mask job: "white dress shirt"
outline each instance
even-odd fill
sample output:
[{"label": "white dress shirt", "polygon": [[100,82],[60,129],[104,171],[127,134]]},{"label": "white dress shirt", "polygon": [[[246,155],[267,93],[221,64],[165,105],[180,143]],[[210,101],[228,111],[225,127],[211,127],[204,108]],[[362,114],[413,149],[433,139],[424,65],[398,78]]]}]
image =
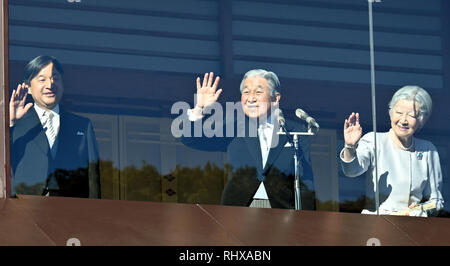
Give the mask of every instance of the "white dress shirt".
[{"label": "white dress shirt", "polygon": [[[262,166],[264,169],[268,157],[271,146],[274,125],[268,122],[259,125],[258,130],[258,134],[260,145],[262,157]],[[253,198],[258,199],[268,199],[268,196],[265,189],[264,182],[261,182],[259,187]]]},{"label": "white dress shirt", "polygon": [[57,141],[57,137],[59,132],[60,126],[60,124],[59,105],[57,105],[50,111],[44,109],[35,104],[34,103],[34,107],[38,115],[40,121],[44,128],[47,118],[44,114],[46,111],[49,112],[53,113],[53,115],[52,124],[55,131],[56,139],[54,143],[51,143],[50,138],[51,140],[50,134],[47,129],[46,131],[46,135],[49,142],[49,144],[52,156],[55,157],[58,144]]}]

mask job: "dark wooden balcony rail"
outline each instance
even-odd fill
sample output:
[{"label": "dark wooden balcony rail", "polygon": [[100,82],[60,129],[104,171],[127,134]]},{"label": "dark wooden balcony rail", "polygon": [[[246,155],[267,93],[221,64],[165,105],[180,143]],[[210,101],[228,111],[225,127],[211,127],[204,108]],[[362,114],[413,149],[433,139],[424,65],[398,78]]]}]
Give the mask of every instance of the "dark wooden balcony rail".
[{"label": "dark wooden balcony rail", "polygon": [[65,246],[70,239],[76,239],[82,246],[97,245],[115,246],[120,245],[181,246],[292,246],[315,245],[345,245],[364,246],[370,238],[377,238],[382,245],[450,245],[450,218],[430,218],[387,216],[377,216],[347,213],[312,211],[300,211],[276,209],[261,209],[213,205],[103,200],[31,196],[20,196],[16,198],[0,199],[0,245],[48,245]]}]

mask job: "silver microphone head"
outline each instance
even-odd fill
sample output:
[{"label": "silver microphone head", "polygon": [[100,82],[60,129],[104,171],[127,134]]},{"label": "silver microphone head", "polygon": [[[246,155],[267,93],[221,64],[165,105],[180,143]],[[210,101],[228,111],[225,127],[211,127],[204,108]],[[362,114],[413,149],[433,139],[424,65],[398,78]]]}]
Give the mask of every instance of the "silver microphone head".
[{"label": "silver microphone head", "polygon": [[285,119],[283,114],[281,110],[281,108],[280,110],[279,108],[275,110],[275,114],[277,121],[279,125],[284,126],[285,122]]},{"label": "silver microphone head", "polygon": [[310,116],[303,110],[299,108],[297,108],[295,114],[296,112],[296,116],[301,119],[306,121],[310,126],[314,126],[315,128],[319,129],[319,125],[315,120],[315,119]]},{"label": "silver microphone head", "polygon": [[295,113],[297,117],[303,120],[306,120],[309,116],[306,112],[299,108],[297,108]]}]

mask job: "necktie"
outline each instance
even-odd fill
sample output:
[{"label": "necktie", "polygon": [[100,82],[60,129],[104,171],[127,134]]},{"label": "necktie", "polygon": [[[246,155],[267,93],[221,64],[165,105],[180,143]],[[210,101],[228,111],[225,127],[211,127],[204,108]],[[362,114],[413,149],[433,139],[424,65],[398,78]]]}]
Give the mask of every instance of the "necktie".
[{"label": "necktie", "polygon": [[44,113],[44,116],[47,118],[45,123],[44,126],[44,127],[48,128],[46,130],[46,134],[49,142],[50,148],[52,148],[56,138],[56,132],[53,126],[53,119],[54,115],[52,112],[48,112],[48,111]]},{"label": "necktie", "polygon": [[265,166],[270,148],[270,144],[268,139],[266,131],[270,129],[266,124],[264,124],[259,127],[259,137],[261,145],[262,159],[263,167]]}]

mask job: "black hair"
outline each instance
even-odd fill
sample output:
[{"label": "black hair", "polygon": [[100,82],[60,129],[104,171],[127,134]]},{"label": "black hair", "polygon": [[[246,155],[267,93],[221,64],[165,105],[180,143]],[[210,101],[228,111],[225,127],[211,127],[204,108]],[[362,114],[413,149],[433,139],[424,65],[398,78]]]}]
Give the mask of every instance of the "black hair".
[{"label": "black hair", "polygon": [[31,81],[40,71],[51,63],[53,63],[53,65],[58,72],[59,72],[62,76],[64,72],[62,67],[58,60],[55,57],[51,56],[44,55],[40,55],[29,62],[28,63],[25,67],[24,72],[24,82],[28,85],[30,85]]}]

